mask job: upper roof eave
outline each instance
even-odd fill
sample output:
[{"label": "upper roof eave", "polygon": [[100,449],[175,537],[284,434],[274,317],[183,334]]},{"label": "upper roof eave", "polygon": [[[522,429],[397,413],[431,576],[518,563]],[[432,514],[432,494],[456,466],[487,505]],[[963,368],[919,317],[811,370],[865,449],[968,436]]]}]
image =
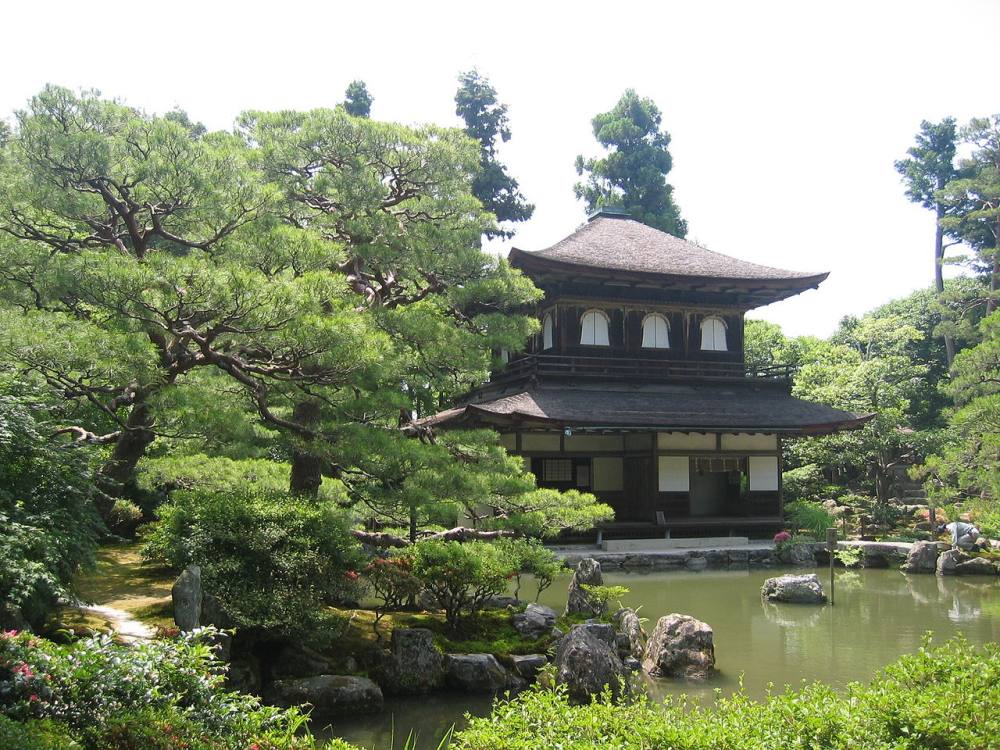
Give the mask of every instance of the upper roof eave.
[{"label": "upper roof eave", "polygon": [[789,291],[793,290],[797,293],[816,287],[829,276],[829,272],[822,272],[784,277],[764,278],[733,275],[729,276],[668,273],[630,269],[610,268],[571,260],[546,257],[537,252],[530,252],[514,247],[509,251],[508,259],[512,266],[524,270],[550,270],[556,272],[574,272],[606,278],[612,274],[620,278],[628,278],[687,286],[696,285],[717,285],[721,283],[745,285],[750,288],[758,288],[762,290]]}]

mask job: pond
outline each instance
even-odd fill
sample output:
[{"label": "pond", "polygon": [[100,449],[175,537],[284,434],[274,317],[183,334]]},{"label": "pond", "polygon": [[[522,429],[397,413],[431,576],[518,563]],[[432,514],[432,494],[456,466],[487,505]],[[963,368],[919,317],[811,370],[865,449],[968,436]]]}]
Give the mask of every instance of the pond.
[{"label": "pond", "polygon": [[[606,573],[605,583],[630,588],[622,603],[638,610],[648,633],[660,616],[679,611],[709,623],[714,629],[718,674],[708,681],[647,680],[650,694],[656,698],[683,693],[709,700],[717,688],[728,694],[737,690],[742,675],[745,692],[754,698],[765,696],[770,683],[778,688],[816,679],[839,687],[850,681],[867,681],[878,668],[919,647],[925,632],[932,631],[937,642],[961,632],[974,644],[1000,640],[1000,585],[995,578],[941,578],[931,575],[905,575],[895,570],[875,569],[837,572],[835,606],[763,605],[758,592],[764,580],[785,571],[756,569],[737,571]],[[434,694],[429,696],[387,701],[383,714],[342,718],[322,734],[341,737],[367,748],[387,748],[394,733],[398,747],[412,730],[419,738],[418,750],[436,748],[438,739],[454,724],[461,725],[465,711],[482,716],[490,711],[491,698],[462,694]],[[562,611],[566,598],[569,573],[541,595],[541,602]],[[827,588],[828,572],[820,569],[820,577]]]}]

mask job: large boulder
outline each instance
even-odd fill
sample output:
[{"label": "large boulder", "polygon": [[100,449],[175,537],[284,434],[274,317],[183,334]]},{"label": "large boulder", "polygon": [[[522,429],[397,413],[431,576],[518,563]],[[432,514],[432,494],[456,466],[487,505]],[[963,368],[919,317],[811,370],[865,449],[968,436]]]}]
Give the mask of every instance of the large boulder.
[{"label": "large boulder", "polygon": [[516,686],[508,673],[492,654],[446,654],[445,659],[445,667],[448,684],[452,687],[470,692],[483,693],[497,692],[506,688]]},{"label": "large boulder", "polygon": [[710,674],[715,668],[713,629],[707,624],[687,615],[673,613],[660,618],[646,645],[642,662],[643,669],[652,676],[665,677],[690,677],[701,678]]},{"label": "large boulder", "polygon": [[513,620],[514,627],[522,637],[532,640],[536,640],[551,633],[558,616],[556,611],[546,606],[531,602],[524,611],[514,615]]},{"label": "large boulder", "polygon": [[562,638],[558,646],[555,659],[557,683],[565,685],[571,702],[588,703],[592,696],[601,694],[607,686],[616,699],[622,694],[627,676],[627,671],[617,653],[613,633],[610,641],[604,637],[604,632],[587,625],[577,625],[570,629],[569,633]]},{"label": "large boulder", "polygon": [[511,655],[510,659],[514,672],[521,678],[529,682],[533,682],[536,678],[539,671],[547,662],[546,656],[542,654],[531,654],[527,655]]},{"label": "large boulder", "polygon": [[936,575],[953,575],[957,574],[957,569],[959,565],[972,559],[969,555],[958,549],[949,549],[940,554],[937,559],[936,566]]},{"label": "large boulder", "polygon": [[201,622],[203,593],[200,566],[192,565],[184,569],[176,580],[171,590],[174,622],[181,631],[190,631],[200,626]]},{"label": "large boulder", "polygon": [[565,614],[580,614],[590,617],[595,617],[603,614],[601,605],[582,587],[603,585],[603,578],[600,563],[592,558],[585,558],[579,562],[570,582],[568,590],[568,600]]},{"label": "large boulder", "polygon": [[786,575],[767,579],[761,589],[761,595],[766,601],[775,602],[800,603],[825,603],[827,598],[816,574],[807,574],[805,575]]},{"label": "large boulder", "polygon": [[812,544],[802,543],[791,544],[788,550],[788,562],[794,566],[801,567],[815,567],[816,563],[815,552]]},{"label": "large boulder", "polygon": [[955,573],[959,575],[997,575],[997,569],[991,561],[983,557],[974,557],[968,560],[958,563],[955,568]]},{"label": "large boulder", "polygon": [[335,670],[332,660],[299,643],[288,643],[277,649],[270,671],[271,680],[283,680],[332,674]]},{"label": "large boulder", "polygon": [[229,689],[249,694],[260,695],[262,684],[261,669],[258,659],[251,654],[244,654],[230,661],[226,675],[226,685]]},{"label": "large boulder", "polygon": [[383,695],[378,686],[368,678],[352,676],[332,675],[321,675],[310,677],[276,681],[271,684],[267,697],[269,702],[280,707],[289,707],[305,704],[313,706],[313,716],[351,715],[361,713],[372,713],[380,711],[383,705]]},{"label": "large boulder", "polygon": [[914,544],[908,553],[906,561],[901,565],[900,569],[905,572],[912,573],[934,573],[936,569],[938,555],[939,553],[937,543],[932,541],[919,541]]},{"label": "large boulder", "polygon": [[375,670],[376,679],[385,691],[392,694],[420,694],[429,692],[441,686],[445,677],[445,658],[435,645],[432,631],[421,628],[397,628],[393,630],[389,652],[383,652]]},{"label": "large boulder", "polygon": [[645,647],[645,634],[642,628],[641,622],[636,612],[630,608],[623,608],[614,614],[612,621],[617,632],[616,643],[618,647],[619,656],[624,659],[630,657],[641,660]]}]

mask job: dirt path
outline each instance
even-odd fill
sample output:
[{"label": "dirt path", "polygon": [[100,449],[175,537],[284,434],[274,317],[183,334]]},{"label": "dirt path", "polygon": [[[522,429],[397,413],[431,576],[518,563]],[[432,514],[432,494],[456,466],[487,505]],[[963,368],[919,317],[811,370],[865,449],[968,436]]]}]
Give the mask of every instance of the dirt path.
[{"label": "dirt path", "polygon": [[170,592],[175,577],[170,572],[144,564],[139,553],[140,545],[107,546],[99,550],[95,569],[82,574],[76,583],[80,605],[65,608],[62,614],[65,625],[82,626],[101,631],[115,631],[127,638],[148,638],[154,636],[156,627],[173,625]]}]

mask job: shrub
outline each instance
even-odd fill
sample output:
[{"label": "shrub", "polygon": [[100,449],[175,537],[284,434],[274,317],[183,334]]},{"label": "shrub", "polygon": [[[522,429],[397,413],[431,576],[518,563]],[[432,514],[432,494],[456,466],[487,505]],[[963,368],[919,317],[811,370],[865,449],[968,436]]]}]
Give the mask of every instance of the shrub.
[{"label": "shrub", "polygon": [[783,472],[782,477],[783,490],[786,496],[813,500],[817,500],[825,494],[826,481],[821,468],[815,464],[808,464],[803,466]]},{"label": "shrub", "polygon": [[[186,635],[176,640],[158,640],[136,645],[123,645],[104,635],[63,646],[26,634],[0,636],[0,711],[21,727],[21,735],[60,738],[64,744],[36,744],[38,748],[67,748],[70,736],[86,750],[176,750],[244,750],[256,743],[258,747],[288,750],[314,748],[311,736],[294,737],[304,721],[300,713],[261,706],[257,698],[223,690],[224,670],[204,640],[215,632],[208,630]],[[0,722],[0,741],[6,726]]]},{"label": "shrub", "polygon": [[584,706],[571,706],[565,692],[535,688],[511,700],[498,700],[491,716],[470,718],[468,727],[457,733],[451,747],[461,750],[549,747],[576,750],[604,747],[628,750],[659,748],[686,750],[819,748],[869,750],[976,750],[995,746],[1000,727],[1000,692],[995,688],[1000,675],[1000,647],[992,643],[977,651],[960,637],[937,649],[924,648],[879,672],[869,685],[851,684],[841,693],[818,683],[756,701],[740,694],[703,706],[679,699],[657,705],[647,699],[616,706],[608,696]]},{"label": "shrub", "polygon": [[522,582],[521,575],[528,574],[533,576],[537,587],[536,602],[542,591],[551,585],[554,579],[563,569],[563,563],[554,553],[537,540],[521,538],[512,539],[506,538],[494,542],[505,556],[506,555],[512,568],[515,572],[514,579],[515,585],[513,595],[518,599]]},{"label": "shrub", "polygon": [[400,609],[419,594],[422,588],[422,582],[412,573],[412,560],[405,553],[373,558],[363,569],[363,581],[370,593],[380,600],[381,605],[374,608],[375,617],[372,626],[377,642],[382,640],[379,624],[387,611]]},{"label": "shrub", "polygon": [[606,615],[611,604],[617,601],[620,606],[620,601],[630,590],[624,586],[590,585],[585,584],[582,586],[587,593],[589,599],[596,605],[601,617]]},{"label": "shrub", "polygon": [[786,518],[792,526],[807,533],[817,540],[825,539],[826,529],[835,525],[836,520],[820,503],[806,500],[800,500],[786,504]]},{"label": "shrub", "polygon": [[58,446],[45,435],[51,429],[40,420],[41,406],[0,395],[0,621],[5,608],[11,621],[17,621],[15,610],[33,627],[39,627],[56,605],[59,598],[68,595],[72,580],[80,567],[92,564],[101,525],[93,503],[96,494],[87,469],[86,454],[75,448]]},{"label": "shrub", "polygon": [[359,545],[350,534],[346,515],[331,504],[290,496],[249,490],[224,493],[180,493],[170,502],[161,506],[159,518],[142,553],[149,559],[157,559],[179,569],[193,563],[200,565],[205,588],[218,598],[237,626],[295,635],[312,628],[323,605],[358,597],[356,569],[361,562]]},{"label": "shrub", "polygon": [[486,600],[505,591],[509,581],[517,574],[509,556],[500,546],[486,542],[460,542],[421,541],[406,550],[411,557],[413,573],[421,580],[425,589],[433,596],[444,611],[446,620],[452,632],[457,631],[463,618],[477,613]]},{"label": "shrub", "polygon": [[143,512],[139,506],[127,499],[116,499],[105,520],[109,530],[118,536],[132,538],[143,519]]}]

